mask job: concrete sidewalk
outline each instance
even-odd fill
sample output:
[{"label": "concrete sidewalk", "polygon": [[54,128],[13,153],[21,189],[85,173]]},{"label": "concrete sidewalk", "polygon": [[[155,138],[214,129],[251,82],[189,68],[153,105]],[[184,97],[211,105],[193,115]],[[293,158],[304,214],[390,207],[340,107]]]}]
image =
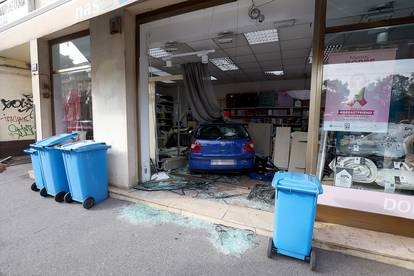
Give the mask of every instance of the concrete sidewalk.
[{"label": "concrete sidewalk", "polygon": [[[171,224],[157,226],[132,224],[119,218],[119,209],[130,204],[121,200],[109,199],[90,210],[85,210],[78,204],[58,204],[51,198],[43,198],[30,190],[31,181],[27,176],[28,164],[9,168],[7,172],[0,175],[0,275],[313,275],[306,263],[281,256],[271,260],[267,259],[266,254],[267,238],[258,235],[252,247],[240,257],[228,256],[217,251],[209,242],[205,231],[192,229]],[[412,275],[412,271],[408,271],[400,268],[337,253],[319,250],[318,274],[329,275]]]}]

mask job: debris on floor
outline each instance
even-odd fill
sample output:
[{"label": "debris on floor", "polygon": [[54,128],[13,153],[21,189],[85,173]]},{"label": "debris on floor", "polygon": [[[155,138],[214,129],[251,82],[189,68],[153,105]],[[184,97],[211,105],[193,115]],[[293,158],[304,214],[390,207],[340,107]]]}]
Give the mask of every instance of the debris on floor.
[{"label": "debris on floor", "polygon": [[256,200],[261,201],[267,204],[274,204],[275,193],[275,189],[270,185],[272,184],[258,184],[253,187],[253,188],[247,198],[251,200],[255,199]]},{"label": "debris on floor", "polygon": [[163,171],[156,173],[151,176],[151,180],[154,181],[159,181],[166,180],[170,178],[166,172],[161,172]]},{"label": "debris on floor", "polygon": [[275,172],[268,172],[260,174],[256,172],[252,172],[248,174],[251,179],[253,179],[265,182],[271,182],[273,179]]},{"label": "debris on floor", "polygon": [[240,183],[241,177],[240,175],[235,174],[231,175],[223,174],[215,174],[191,173],[188,166],[186,166],[171,171],[171,174],[175,174],[174,175],[186,177],[187,176],[191,177],[196,178],[196,177],[208,180],[208,181],[217,182],[223,183],[234,184]]},{"label": "debris on floor", "polygon": [[[265,184],[261,181],[253,180],[244,175],[205,175],[198,177],[191,175],[177,174],[169,172],[160,172],[156,175],[165,175],[169,177],[168,179],[159,181],[154,180],[138,184],[134,189],[142,191],[152,192],[157,191],[169,191],[180,195],[203,199],[218,201],[228,204],[232,204],[266,211],[273,211],[274,207],[274,202],[271,198],[271,194],[274,190],[270,187],[270,182]],[[264,190],[271,193],[265,196],[265,191],[260,190],[260,194],[256,194],[255,186],[262,187],[268,187]],[[229,183],[228,179],[236,179],[230,181],[235,183]]]},{"label": "debris on floor", "polygon": [[161,210],[142,204],[133,204],[120,209],[119,218],[136,225],[153,226],[167,224],[174,224],[195,229],[206,230],[208,233],[208,239],[217,250],[223,254],[240,257],[245,252],[252,246],[256,244],[254,240],[256,235],[253,231],[238,229],[218,224],[209,223],[200,219],[187,217],[177,214]]},{"label": "debris on floor", "polygon": [[172,175],[168,175],[169,179],[158,181],[154,180],[141,183],[134,187],[134,189],[146,191],[170,191],[178,193],[185,195],[185,190],[203,190],[208,189],[208,182],[201,180],[197,181],[191,180],[178,176]]}]

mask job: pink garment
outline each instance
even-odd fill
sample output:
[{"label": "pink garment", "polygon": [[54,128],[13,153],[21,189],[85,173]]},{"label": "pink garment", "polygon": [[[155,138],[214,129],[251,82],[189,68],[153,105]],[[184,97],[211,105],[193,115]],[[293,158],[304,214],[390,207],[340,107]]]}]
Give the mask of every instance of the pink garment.
[{"label": "pink garment", "polygon": [[78,91],[74,89],[70,91],[66,97],[64,105],[64,120],[66,123],[67,132],[77,131],[77,122],[80,118],[81,114],[80,101],[80,99]]}]

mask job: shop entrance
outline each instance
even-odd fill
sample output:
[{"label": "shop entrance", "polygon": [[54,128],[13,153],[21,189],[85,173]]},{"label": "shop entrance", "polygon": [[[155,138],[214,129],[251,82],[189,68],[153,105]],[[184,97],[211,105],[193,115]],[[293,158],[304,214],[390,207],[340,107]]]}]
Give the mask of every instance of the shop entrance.
[{"label": "shop entrance", "polygon": [[231,3],[155,21],[140,26],[140,90],[141,136],[142,182],[137,189],[155,190],[166,189],[209,198],[232,200],[240,204],[265,208],[273,207],[270,181],[277,170],[305,171],[309,106],[314,1],[301,0],[289,1],[260,1],[240,0]]}]

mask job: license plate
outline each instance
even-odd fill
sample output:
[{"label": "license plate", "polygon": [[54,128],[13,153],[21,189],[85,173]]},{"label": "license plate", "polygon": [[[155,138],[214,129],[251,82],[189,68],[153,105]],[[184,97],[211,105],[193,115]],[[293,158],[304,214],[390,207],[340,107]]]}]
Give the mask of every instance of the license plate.
[{"label": "license plate", "polygon": [[211,160],[211,165],[235,165],[236,161],[235,163],[235,160],[231,160],[227,159],[228,160]]}]

